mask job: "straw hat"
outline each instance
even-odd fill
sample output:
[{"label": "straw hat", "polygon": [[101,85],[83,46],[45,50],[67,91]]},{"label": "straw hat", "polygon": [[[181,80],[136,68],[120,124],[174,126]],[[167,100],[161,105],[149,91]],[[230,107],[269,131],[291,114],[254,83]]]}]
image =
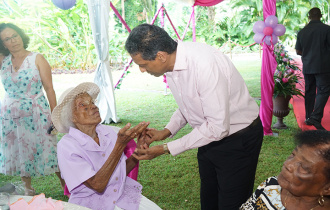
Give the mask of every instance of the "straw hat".
[{"label": "straw hat", "polygon": [[75,126],[72,121],[72,104],[75,98],[78,94],[86,92],[87,93],[94,99],[96,99],[100,91],[99,87],[94,83],[90,82],[85,82],[80,84],[74,88],[70,88],[63,92],[58,101],[58,104],[54,109],[51,116],[53,124],[58,131],[62,133],[68,133],[70,127],[75,127]]}]

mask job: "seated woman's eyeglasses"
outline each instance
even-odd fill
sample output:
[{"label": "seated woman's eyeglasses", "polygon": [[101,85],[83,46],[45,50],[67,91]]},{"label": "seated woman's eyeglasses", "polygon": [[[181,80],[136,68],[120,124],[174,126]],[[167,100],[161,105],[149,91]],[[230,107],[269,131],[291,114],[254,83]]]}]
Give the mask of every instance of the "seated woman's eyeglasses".
[{"label": "seated woman's eyeglasses", "polygon": [[7,43],[13,39],[18,40],[16,39],[20,36],[17,34],[15,34],[11,37],[7,38],[3,40],[2,39],[3,43]]}]

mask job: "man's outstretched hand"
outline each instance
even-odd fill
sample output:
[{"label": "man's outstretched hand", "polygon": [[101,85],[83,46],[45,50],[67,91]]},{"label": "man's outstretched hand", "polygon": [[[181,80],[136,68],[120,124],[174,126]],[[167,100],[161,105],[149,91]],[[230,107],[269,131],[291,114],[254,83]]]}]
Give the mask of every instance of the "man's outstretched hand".
[{"label": "man's outstretched hand", "polygon": [[157,145],[146,149],[142,149],[136,148],[133,154],[132,154],[136,159],[141,160],[150,160],[159,156],[163,154],[164,154],[164,150],[163,145]]},{"label": "man's outstretched hand", "polygon": [[146,142],[149,146],[152,142],[156,141],[160,141],[165,139],[171,135],[171,132],[167,129],[166,128],[162,130],[157,130],[153,128],[147,128],[146,131],[146,136],[147,134],[149,138],[146,141]]}]

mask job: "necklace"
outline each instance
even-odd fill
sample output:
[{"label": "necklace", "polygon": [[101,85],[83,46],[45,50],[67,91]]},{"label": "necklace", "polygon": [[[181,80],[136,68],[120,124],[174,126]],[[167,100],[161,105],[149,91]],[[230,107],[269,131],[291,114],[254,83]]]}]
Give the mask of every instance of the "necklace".
[{"label": "necklace", "polygon": [[[26,51],[24,55],[20,57],[13,57],[12,55],[12,65],[14,68],[16,72],[20,69],[20,67],[24,61],[26,57],[27,57],[30,52]],[[15,66],[14,64],[15,62]]]},{"label": "necklace", "polygon": [[[15,72],[17,72],[19,68],[20,67],[15,67],[14,65]],[[11,67],[11,74],[13,71],[13,64]]]},{"label": "necklace", "polygon": [[[287,201],[289,193],[287,190],[286,196],[284,200],[284,206],[287,210]],[[317,204],[317,205],[311,208],[310,210],[313,210],[319,206],[319,204]]]}]

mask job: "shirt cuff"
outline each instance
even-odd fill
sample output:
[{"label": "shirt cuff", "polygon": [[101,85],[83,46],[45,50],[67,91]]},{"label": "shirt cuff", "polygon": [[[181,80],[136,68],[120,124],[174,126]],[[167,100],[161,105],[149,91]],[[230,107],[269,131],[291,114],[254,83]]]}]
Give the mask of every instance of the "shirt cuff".
[{"label": "shirt cuff", "polygon": [[169,142],[167,144],[169,150],[171,155],[175,156],[178,155],[183,152],[187,150],[181,145],[181,139],[177,139],[177,140]]},{"label": "shirt cuff", "polygon": [[171,135],[167,138],[173,138],[180,129],[178,126],[171,125],[170,123],[166,125],[165,128],[169,130],[171,133]]}]

